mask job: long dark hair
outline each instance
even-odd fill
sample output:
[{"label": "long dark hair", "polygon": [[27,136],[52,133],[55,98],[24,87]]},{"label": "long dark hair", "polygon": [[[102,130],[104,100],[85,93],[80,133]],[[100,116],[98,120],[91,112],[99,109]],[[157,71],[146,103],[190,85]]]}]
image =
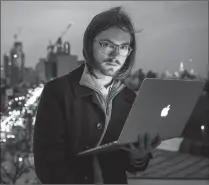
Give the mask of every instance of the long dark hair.
[{"label": "long dark hair", "polygon": [[90,64],[95,61],[94,57],[93,56],[93,41],[96,36],[101,32],[111,27],[116,26],[124,31],[129,33],[131,37],[131,41],[130,45],[133,50],[127,58],[125,63],[115,78],[120,79],[124,79],[127,77],[131,70],[135,61],[136,46],[135,33],[134,29],[133,24],[130,18],[122,9],[122,7],[114,7],[107,11],[101,13],[95,16],[90,23],[87,28],[84,34],[83,45],[83,54],[86,61],[89,66],[91,66]]}]

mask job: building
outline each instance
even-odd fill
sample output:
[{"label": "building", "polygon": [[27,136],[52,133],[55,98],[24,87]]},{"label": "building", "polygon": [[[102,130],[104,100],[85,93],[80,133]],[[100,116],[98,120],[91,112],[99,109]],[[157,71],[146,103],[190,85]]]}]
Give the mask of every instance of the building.
[{"label": "building", "polygon": [[[70,72],[80,65],[78,63],[78,57],[75,55],[71,55],[70,51],[71,51],[70,45],[69,42],[65,42],[63,45],[61,40],[58,40],[56,47],[55,46],[51,46],[49,47],[49,51],[47,57],[47,59],[45,63],[45,73],[47,81],[52,79],[55,78],[60,77]],[[54,47],[56,50],[54,53]]]},{"label": "building", "polygon": [[207,65],[207,73],[208,71],[207,77],[208,82],[209,80],[209,62]]},{"label": "building", "polygon": [[4,78],[0,78],[1,79],[0,92],[1,90],[0,96],[1,100],[0,98],[0,112],[3,112],[5,109],[5,104],[7,100],[6,91],[6,82]]},{"label": "building", "polygon": [[24,78],[24,74],[25,58],[25,54],[23,52],[23,46],[22,42],[15,42],[13,47],[10,52],[11,58],[12,69],[11,80],[11,86],[16,85],[22,82]]},{"label": "building", "polygon": [[31,67],[25,67],[24,76],[24,81],[23,81],[26,86],[29,87],[35,84],[36,84],[37,80],[37,78],[36,71]]},{"label": "building", "polygon": [[6,82],[9,86],[11,79],[11,72],[12,68],[10,56],[10,53],[5,53],[3,57],[3,70],[5,72],[1,75],[4,75],[5,80],[6,78]]},{"label": "building", "polygon": [[4,65],[1,64],[0,67],[0,71],[1,69],[0,73],[0,77],[1,79],[5,79],[5,70]]},{"label": "building", "polygon": [[1,71],[0,82],[1,80],[0,89],[0,99],[1,97],[0,102],[0,112],[4,112],[6,108],[6,105],[8,101],[7,90],[8,78],[5,78],[8,76],[9,70],[9,54],[7,53],[5,53],[3,57],[3,63],[1,63]]},{"label": "building", "polygon": [[23,46],[22,42],[19,42],[15,41],[13,46],[10,51],[10,52],[4,54],[3,60],[4,66],[5,77],[8,85],[12,87],[16,86],[17,85],[23,81],[24,75],[25,56],[25,55],[23,51]]},{"label": "building", "polygon": [[46,64],[46,59],[42,58],[40,58],[38,63],[36,65],[35,69],[37,77],[38,84],[39,83],[46,82],[46,71],[45,67],[46,69],[45,62]]},{"label": "building", "polygon": [[66,74],[67,74],[73,70],[78,67],[77,58],[77,56],[73,55],[57,55],[56,71],[57,73],[56,72],[56,77],[60,77]]}]

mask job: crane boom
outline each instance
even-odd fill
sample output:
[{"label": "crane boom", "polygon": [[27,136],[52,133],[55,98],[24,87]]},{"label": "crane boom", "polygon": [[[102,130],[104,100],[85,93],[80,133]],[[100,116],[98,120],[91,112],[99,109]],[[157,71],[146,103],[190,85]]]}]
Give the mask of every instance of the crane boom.
[{"label": "crane boom", "polygon": [[62,43],[61,39],[62,41],[62,38],[67,32],[72,25],[70,22],[68,25],[62,33],[57,39],[55,43],[54,44],[50,43],[50,44],[47,48],[47,49],[51,48],[53,52],[54,47],[60,43],[61,41]]},{"label": "crane boom", "polygon": [[63,32],[60,37],[62,38],[66,33],[71,26],[71,23],[70,23]]},{"label": "crane boom", "polygon": [[71,23],[70,23],[63,32],[58,38],[54,45],[52,46],[55,46],[61,41],[62,37],[66,34],[68,30],[71,26]]}]

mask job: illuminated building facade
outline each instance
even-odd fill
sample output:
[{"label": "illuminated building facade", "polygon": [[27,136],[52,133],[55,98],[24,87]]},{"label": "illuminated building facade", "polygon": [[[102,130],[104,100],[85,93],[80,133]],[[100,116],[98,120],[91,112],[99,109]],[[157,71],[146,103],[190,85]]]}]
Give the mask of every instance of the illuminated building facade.
[{"label": "illuminated building facade", "polygon": [[12,87],[16,86],[17,85],[23,81],[24,73],[25,59],[25,55],[23,51],[23,46],[22,42],[14,42],[13,48],[10,51],[10,52],[4,54],[3,61],[4,59],[4,71],[6,80],[8,85]]}]

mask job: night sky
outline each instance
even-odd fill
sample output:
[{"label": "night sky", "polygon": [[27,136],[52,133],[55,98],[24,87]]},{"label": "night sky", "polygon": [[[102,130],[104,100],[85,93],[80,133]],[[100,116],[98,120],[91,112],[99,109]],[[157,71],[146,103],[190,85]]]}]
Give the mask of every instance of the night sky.
[{"label": "night sky", "polygon": [[65,1],[61,2],[55,1],[48,1],[43,2],[39,1],[15,1],[1,2],[1,60],[4,53],[10,50],[14,41],[13,35],[18,32],[19,38],[23,43],[24,51],[26,55],[26,66],[30,66],[34,67],[40,58],[46,57],[46,48],[50,39],[53,43],[58,38],[70,22],[72,26],[64,36],[62,40],[71,42],[71,53],[79,56],[79,59],[83,59],[82,52],[82,42],[84,31],[94,15],[115,6],[122,5],[132,18],[136,30],[145,29],[139,34],[137,34],[137,52],[135,69],[142,68],[145,72],[150,69],[156,72],[162,72],[166,70],[173,72],[179,69],[180,62],[183,61],[186,69],[190,70],[192,68],[203,77],[207,77],[208,51],[208,1],[182,1],[184,2],[176,1],[171,2],[161,1],[120,1],[97,1],[81,2]]}]

